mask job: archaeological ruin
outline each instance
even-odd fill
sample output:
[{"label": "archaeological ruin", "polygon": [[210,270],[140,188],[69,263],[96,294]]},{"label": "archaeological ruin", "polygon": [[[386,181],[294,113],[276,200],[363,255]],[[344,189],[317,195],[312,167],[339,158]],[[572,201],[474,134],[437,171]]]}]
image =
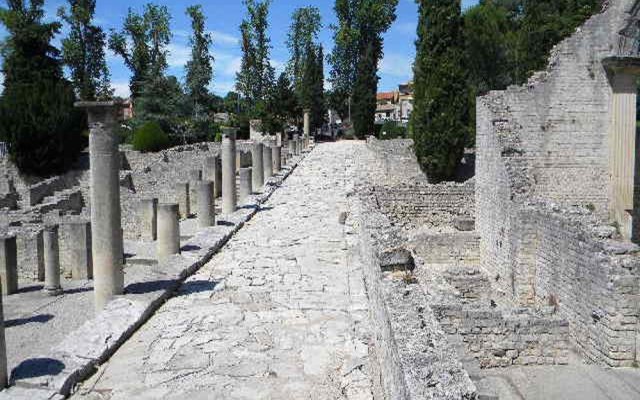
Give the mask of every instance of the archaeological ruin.
[{"label": "archaeological ruin", "polygon": [[250,140],[238,140],[236,127],[223,127],[221,141],[180,146],[154,153],[141,153],[117,142],[116,131],[121,102],[83,102],[76,105],[88,113],[90,145],[70,173],[45,179],[23,176],[7,158],[1,160],[0,209],[0,387],[0,399],[125,398],[322,399],[420,400],[425,399],[640,399],[640,161],[637,157],[637,94],[640,71],[640,1],[613,0],[552,51],[547,69],[537,73],[526,84],[478,97],[476,147],[466,151],[455,182],[431,183],[418,165],[410,139],[316,142],[310,131],[310,110],[303,110],[303,132],[264,135],[262,120],[250,120]]}]

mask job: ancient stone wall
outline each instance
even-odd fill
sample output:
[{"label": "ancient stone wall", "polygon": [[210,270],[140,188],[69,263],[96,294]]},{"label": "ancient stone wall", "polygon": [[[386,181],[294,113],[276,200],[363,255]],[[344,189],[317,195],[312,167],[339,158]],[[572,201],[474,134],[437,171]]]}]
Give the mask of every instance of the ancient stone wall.
[{"label": "ancient stone wall", "polygon": [[[607,56],[636,55],[637,49],[622,31],[635,24],[628,11],[635,10],[636,0],[611,0],[604,11],[588,20],[576,33],[561,43],[553,50],[547,70],[535,75],[527,85],[489,94],[477,100],[476,227],[480,236],[481,264],[505,302],[510,300],[514,305],[535,306],[554,304],[560,314],[570,322],[570,332],[576,343],[592,358],[614,365],[629,365],[635,357],[634,332],[639,310],[629,304],[640,291],[635,261],[626,261],[627,267],[621,267],[615,252],[636,253],[624,245],[617,245],[617,251],[607,247],[607,238],[621,239],[607,228],[610,202],[609,145],[612,90],[602,62]],[[618,288],[620,280],[626,283]]]},{"label": "ancient stone wall", "polygon": [[376,186],[374,192],[382,212],[386,215],[397,225],[407,228],[423,227],[434,228],[452,226],[454,218],[461,216],[473,218],[475,213],[474,207],[475,203],[474,181],[471,180],[463,184],[451,183],[436,184],[420,183],[380,186]]}]

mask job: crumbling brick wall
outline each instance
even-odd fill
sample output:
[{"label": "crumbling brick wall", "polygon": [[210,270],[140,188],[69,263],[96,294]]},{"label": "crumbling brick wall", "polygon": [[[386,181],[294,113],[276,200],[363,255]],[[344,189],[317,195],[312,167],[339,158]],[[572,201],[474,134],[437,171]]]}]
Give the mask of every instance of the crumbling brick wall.
[{"label": "crumbling brick wall", "polygon": [[533,306],[555,303],[560,314],[570,322],[570,332],[575,341],[590,357],[612,365],[630,365],[635,357],[635,332],[639,307],[628,304],[640,293],[637,270],[631,261],[625,261],[626,269],[616,257],[633,258],[636,250],[627,248],[623,252],[607,247],[607,237],[598,237],[597,231],[608,223],[610,174],[608,145],[612,92],[602,60],[612,56],[637,56],[637,0],[611,0],[603,12],[592,17],[573,35],[561,43],[553,50],[547,70],[535,75],[527,85],[489,94],[477,100],[476,226],[480,237],[481,264],[491,278],[495,288],[516,305]]}]

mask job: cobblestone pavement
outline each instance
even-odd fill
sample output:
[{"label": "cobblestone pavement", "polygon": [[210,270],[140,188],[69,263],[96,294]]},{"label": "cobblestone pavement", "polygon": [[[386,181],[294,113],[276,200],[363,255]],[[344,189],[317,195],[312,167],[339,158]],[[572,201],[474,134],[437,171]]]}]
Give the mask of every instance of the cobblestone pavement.
[{"label": "cobblestone pavement", "polygon": [[263,210],[241,230],[213,260],[185,282],[179,293],[165,304],[99,371],[78,390],[75,398],[102,399],[161,398],[178,399],[372,399],[371,368],[368,345],[370,335],[366,294],[363,284],[361,267],[352,256],[350,234],[341,223],[355,172],[353,157],[365,144],[356,142],[342,142],[333,144],[320,144],[316,148],[265,205]]}]

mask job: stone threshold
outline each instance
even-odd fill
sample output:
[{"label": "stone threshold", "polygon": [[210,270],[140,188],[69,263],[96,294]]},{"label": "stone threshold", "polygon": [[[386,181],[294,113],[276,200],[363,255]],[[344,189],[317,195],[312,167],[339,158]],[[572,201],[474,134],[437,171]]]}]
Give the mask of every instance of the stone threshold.
[{"label": "stone threshold", "polygon": [[303,151],[302,155],[294,157],[291,164],[285,166],[264,185],[262,193],[250,196],[232,215],[216,215],[216,226],[199,230],[182,248],[181,253],[149,270],[142,279],[134,282],[127,282],[124,295],[118,296],[108,303],[104,310],[70,334],[59,344],[36,360],[49,362],[46,371],[37,371],[30,376],[25,370],[24,377],[14,378],[17,370],[11,372],[10,382],[12,386],[0,392],[0,400],[6,399],[55,400],[67,398],[72,392],[76,385],[96,372],[98,367],[105,362],[176,292],[186,279],[206,264],[260,209],[261,204],[265,203],[313,148],[313,144],[309,150]]}]

